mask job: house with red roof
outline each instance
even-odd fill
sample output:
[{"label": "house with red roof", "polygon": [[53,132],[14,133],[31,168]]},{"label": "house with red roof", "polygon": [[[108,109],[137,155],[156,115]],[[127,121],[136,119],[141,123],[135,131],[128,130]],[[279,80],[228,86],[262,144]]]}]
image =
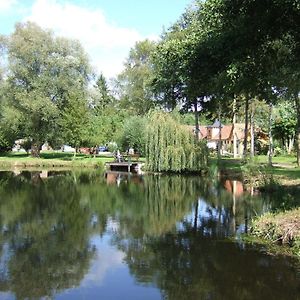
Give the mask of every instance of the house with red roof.
[{"label": "house with red roof", "polygon": [[[233,155],[234,136],[236,140],[236,153],[241,156],[243,152],[243,144],[245,136],[245,125],[241,123],[231,124],[227,125],[223,125],[218,119],[211,125],[199,126],[199,139],[206,139],[208,148],[216,150],[218,146],[219,140],[221,143],[221,154],[232,153]],[[195,126],[190,126],[190,129],[195,133]]]}]

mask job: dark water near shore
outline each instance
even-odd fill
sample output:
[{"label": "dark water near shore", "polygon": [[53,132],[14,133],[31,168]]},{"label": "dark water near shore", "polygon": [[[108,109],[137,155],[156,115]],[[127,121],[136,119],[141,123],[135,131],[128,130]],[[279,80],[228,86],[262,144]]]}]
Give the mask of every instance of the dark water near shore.
[{"label": "dark water near shore", "polygon": [[104,174],[95,171],[77,172],[0,172],[0,299],[168,299],[172,300],[217,299],[300,299],[300,274],[299,261],[287,257],[268,255],[264,246],[245,244],[239,236],[249,230],[249,220],[254,216],[273,209],[278,205],[274,197],[264,198],[244,192],[241,183],[229,181],[218,182],[198,177],[166,176],[140,176],[114,173]]}]

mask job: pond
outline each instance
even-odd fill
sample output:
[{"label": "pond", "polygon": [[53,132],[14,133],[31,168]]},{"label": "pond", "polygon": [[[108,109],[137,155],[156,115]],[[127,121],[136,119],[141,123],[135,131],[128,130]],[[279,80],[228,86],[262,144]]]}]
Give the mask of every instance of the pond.
[{"label": "pond", "polygon": [[198,299],[300,299],[300,274],[299,261],[283,256],[275,256],[268,254],[264,246],[247,244],[242,241],[241,235],[249,230],[249,221],[253,216],[276,208],[274,197],[262,199],[259,195],[251,195],[243,190],[241,183],[226,180],[219,182],[200,177],[168,176],[142,176],[112,172],[104,174],[99,171],[72,172],[68,171],[55,172],[51,171],[27,172],[0,172],[0,222],[1,226],[0,241],[0,299],[152,299],[189,300]]}]

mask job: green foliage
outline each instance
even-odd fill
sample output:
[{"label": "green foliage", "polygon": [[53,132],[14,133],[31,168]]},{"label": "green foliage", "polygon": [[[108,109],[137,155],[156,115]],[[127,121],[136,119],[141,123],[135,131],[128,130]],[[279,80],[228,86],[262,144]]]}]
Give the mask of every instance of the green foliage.
[{"label": "green foliage", "polygon": [[63,129],[63,140],[68,141],[68,144],[76,148],[77,148],[85,143],[88,136],[88,130],[87,121],[89,117],[86,101],[82,98],[78,98],[78,94],[70,97],[68,103],[65,108],[62,114],[61,125]]},{"label": "green foliage", "polygon": [[76,41],[55,37],[52,32],[43,30],[35,24],[29,22],[22,24],[17,24],[15,31],[9,38],[8,48],[9,68],[10,72],[7,80],[8,88],[8,93],[7,97],[10,105],[22,115],[23,121],[20,125],[23,136],[31,138],[36,150],[39,151],[41,144],[45,141],[54,141],[63,135],[64,129],[60,127],[63,112],[67,106],[69,110],[71,103],[75,103],[72,98],[81,98],[82,94],[86,90],[91,70],[88,61],[87,57],[80,44]]},{"label": "green foliage", "polygon": [[112,96],[109,90],[106,79],[103,74],[100,74],[95,83],[91,92],[91,103],[90,103],[92,110],[95,115],[101,115],[105,109],[109,106],[113,106],[113,105],[115,101],[114,97]]},{"label": "green foliage", "polygon": [[100,112],[99,116],[91,113],[89,123],[85,125],[88,127],[89,137],[88,135],[89,141],[89,146],[100,145],[104,145],[110,142],[115,142],[119,135],[119,132],[122,131],[124,121],[128,116],[128,111],[119,109],[113,106],[109,106]]},{"label": "green foliage", "polygon": [[206,168],[208,153],[206,145],[203,143],[197,143],[191,133],[186,128],[175,121],[169,114],[161,112],[153,112],[147,127],[146,138],[147,136],[146,146],[147,169],[151,171],[168,172],[200,171],[202,169]]},{"label": "green foliage", "polygon": [[123,151],[125,151],[132,147],[133,149],[142,155],[146,154],[145,153],[146,131],[146,124],[147,120],[145,117],[133,116],[127,119],[126,119],[124,123],[122,128],[119,129],[117,140],[118,145],[122,148]]},{"label": "green foliage", "polygon": [[18,138],[20,130],[20,124],[21,120],[23,120],[20,114],[17,110],[12,107],[10,107],[6,104],[1,104],[0,102],[0,152],[3,151],[7,151],[7,150],[12,148],[15,140]]},{"label": "green foliage", "polygon": [[155,43],[149,40],[145,40],[137,43],[130,51],[129,56],[125,63],[125,69],[118,77],[116,83],[116,90],[119,95],[121,108],[131,111],[135,114],[142,115],[146,114],[150,109],[154,107],[154,96],[150,86],[152,75],[152,64],[149,57],[156,47]]},{"label": "green foliage", "polygon": [[25,140],[24,138],[20,144],[21,147],[25,149],[24,150],[28,153],[31,148],[32,142],[30,138],[25,138]]},{"label": "green foliage", "polygon": [[274,123],[272,129],[274,133],[274,137],[280,141],[283,145],[288,153],[290,153],[292,149],[295,137],[297,124],[296,111],[295,105],[289,101],[283,101],[283,102],[276,104],[274,116],[275,114]]}]

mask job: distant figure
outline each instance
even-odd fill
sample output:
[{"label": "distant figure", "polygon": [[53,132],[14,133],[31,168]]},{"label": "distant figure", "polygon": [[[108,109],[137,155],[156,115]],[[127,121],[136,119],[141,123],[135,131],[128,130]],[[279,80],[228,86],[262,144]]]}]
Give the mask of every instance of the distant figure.
[{"label": "distant figure", "polygon": [[119,150],[117,150],[116,157],[118,162],[120,163],[122,161],[122,157]]},{"label": "distant figure", "polygon": [[130,155],[134,155],[134,150],[131,146],[128,151],[129,156]]}]

